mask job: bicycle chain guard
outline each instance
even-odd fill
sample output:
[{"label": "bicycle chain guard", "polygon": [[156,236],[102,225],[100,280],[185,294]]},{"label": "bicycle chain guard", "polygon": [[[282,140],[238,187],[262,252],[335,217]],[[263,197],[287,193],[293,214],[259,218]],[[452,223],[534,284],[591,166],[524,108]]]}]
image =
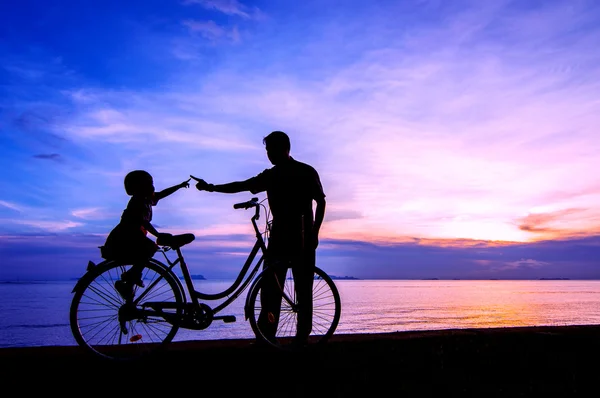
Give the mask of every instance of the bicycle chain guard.
[{"label": "bicycle chain guard", "polygon": [[210,326],[213,320],[213,312],[211,307],[204,303],[199,303],[200,309],[192,304],[194,303],[189,303],[186,307],[182,319],[180,326],[181,327],[186,329],[201,330],[205,329]]}]

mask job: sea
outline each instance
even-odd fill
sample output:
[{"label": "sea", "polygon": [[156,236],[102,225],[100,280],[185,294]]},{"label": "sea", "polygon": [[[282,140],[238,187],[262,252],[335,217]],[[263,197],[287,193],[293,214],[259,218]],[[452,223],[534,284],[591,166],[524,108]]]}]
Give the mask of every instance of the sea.
[{"label": "sea", "polygon": [[[600,324],[600,281],[578,280],[479,280],[336,280],[342,303],[341,319],[335,334],[373,333],[407,331],[534,326],[591,325]],[[0,347],[70,346],[76,344],[69,327],[69,309],[74,281],[39,282],[0,282]],[[237,321],[233,323],[214,322],[205,330],[179,330],[174,341],[194,340],[254,339],[250,326],[243,316],[244,294],[219,314],[236,316]],[[234,281],[220,280],[199,280],[194,287],[209,294],[224,290]],[[213,309],[220,301],[207,302]]]}]

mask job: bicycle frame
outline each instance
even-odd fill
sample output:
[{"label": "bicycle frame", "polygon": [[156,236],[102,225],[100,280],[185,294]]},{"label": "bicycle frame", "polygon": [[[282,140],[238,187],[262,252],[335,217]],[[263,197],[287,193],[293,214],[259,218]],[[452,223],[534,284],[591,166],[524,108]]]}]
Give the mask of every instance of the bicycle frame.
[{"label": "bicycle frame", "polygon": [[[260,217],[260,203],[255,203],[255,213],[251,218],[252,223],[256,238],[255,243],[236,279],[228,288],[223,291],[212,294],[203,293],[195,289],[189,269],[180,248],[175,248],[178,257],[172,262],[165,253],[171,249],[167,248],[160,249],[168,265],[167,269],[171,271],[179,263],[184,280],[186,289],[180,286],[184,299],[184,306],[191,302],[194,308],[202,308],[203,304],[199,300],[217,300],[230,296],[223,302],[214,308],[211,308],[212,315],[217,314],[238,298],[247,288],[251,283],[256,284],[258,280],[256,276],[265,259],[267,249],[263,235],[258,226],[257,221]],[[170,307],[170,303],[154,303],[150,306],[155,309],[158,307],[166,308]],[[294,301],[288,297],[282,289],[283,299],[287,301],[292,306]],[[252,269],[249,270],[260,250],[262,252],[259,259]],[[136,304],[146,296],[144,292],[134,300]],[[151,291],[151,288],[161,280],[159,279],[151,283],[146,291]],[[212,316],[212,319],[224,319],[226,316]],[[267,221],[267,233],[270,228],[269,221]],[[185,292],[187,290],[189,297],[189,302]],[[249,317],[245,314],[246,319]]]}]

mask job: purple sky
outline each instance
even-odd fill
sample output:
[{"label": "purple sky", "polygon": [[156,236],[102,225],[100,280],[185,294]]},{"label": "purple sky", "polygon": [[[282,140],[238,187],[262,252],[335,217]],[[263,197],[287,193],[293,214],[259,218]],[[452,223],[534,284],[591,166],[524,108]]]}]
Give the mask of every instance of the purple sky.
[{"label": "purple sky", "polygon": [[[81,275],[88,260],[100,261],[98,248],[117,221],[128,200],[122,179],[129,170],[144,169],[153,174],[157,190],[181,182],[191,173],[215,184],[246,179],[270,167],[261,139],[272,130],[285,130],[292,138],[292,156],[318,169],[329,201],[318,254],[319,266],[332,274],[371,278],[600,278],[600,132],[600,4],[591,0],[557,1],[311,1],[302,2],[214,0],[95,2],[25,0],[0,4],[0,141],[2,145],[0,205],[0,280],[67,278]],[[154,224],[162,231],[174,233],[193,232],[198,239],[184,249],[193,272],[212,278],[234,278],[253,242],[248,212],[232,210],[232,204],[253,197],[249,192],[226,196],[191,189],[178,192],[154,208]]]}]

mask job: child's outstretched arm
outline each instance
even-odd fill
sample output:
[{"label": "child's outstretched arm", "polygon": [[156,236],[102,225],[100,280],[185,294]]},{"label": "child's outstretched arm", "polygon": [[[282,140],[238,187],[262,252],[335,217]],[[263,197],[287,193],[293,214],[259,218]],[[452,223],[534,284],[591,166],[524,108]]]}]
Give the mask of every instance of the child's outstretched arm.
[{"label": "child's outstretched arm", "polygon": [[179,184],[165,189],[154,194],[155,200],[157,201],[166,197],[170,195],[175,192],[181,188],[188,188],[189,186],[189,182],[191,178]]}]

